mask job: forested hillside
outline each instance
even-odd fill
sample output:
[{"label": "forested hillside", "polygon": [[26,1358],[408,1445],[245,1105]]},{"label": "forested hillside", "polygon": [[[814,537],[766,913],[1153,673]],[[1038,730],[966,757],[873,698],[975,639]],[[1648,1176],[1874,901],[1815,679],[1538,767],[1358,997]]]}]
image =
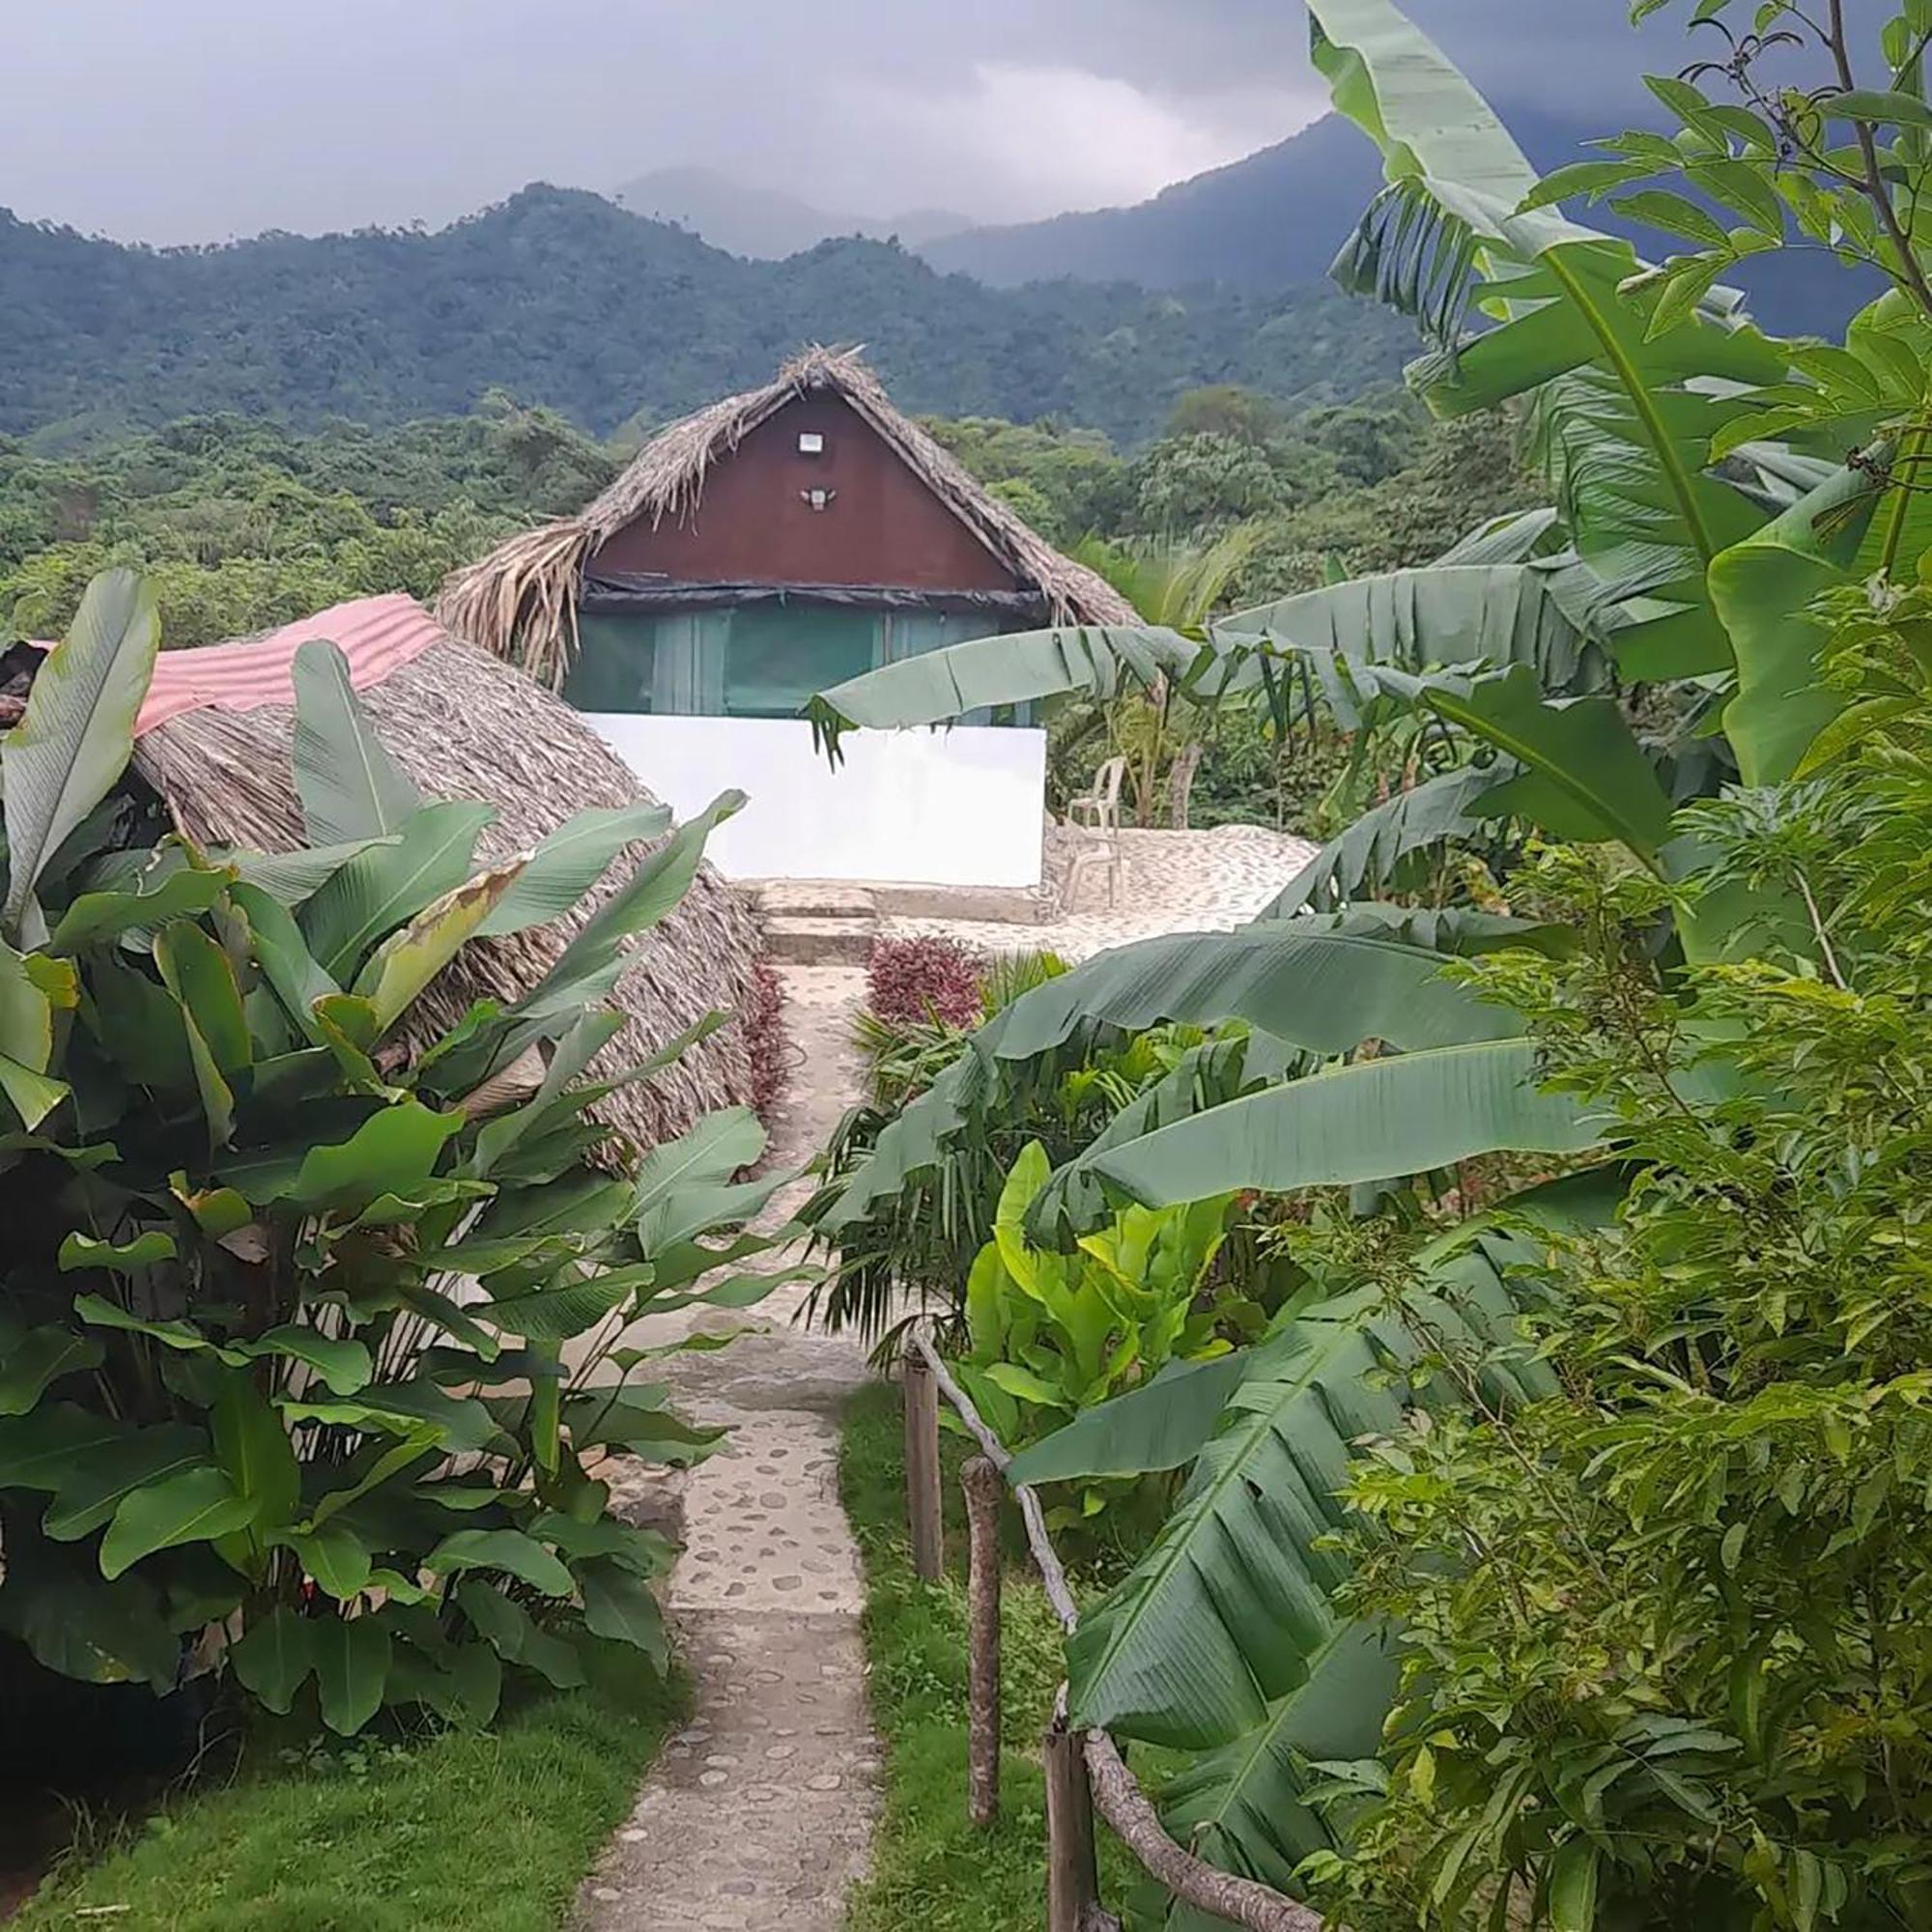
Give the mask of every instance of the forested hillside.
[{"label": "forested hillside", "polygon": [[350,597],[401,590],[427,597],[449,572],[517,526],[580,506],[616,472],[617,458],[551,412],[526,411],[494,395],[471,416],[380,431],[337,422],[308,435],[233,415],[192,419],[82,455],[48,460],[0,437],[0,638],[58,635],[94,573],[120,563],[148,572],[157,593],[168,644],[210,643],[294,620]]},{"label": "forested hillside", "polygon": [[1002,292],[940,272],[887,242],[836,241],[781,263],[744,261],[587,193],[531,186],[501,206],[437,233],[373,231],[314,239],[277,235],[214,249],[154,251],[0,217],[0,433],[38,436],[42,448],[222,410],[311,426],[334,415],[379,424],[467,412],[495,386],[603,435],[635,418],[649,424],[761,380],[805,341],[861,342],[903,407],[1029,420],[1055,413],[1133,443],[1154,434],[1177,396],[1197,384],[1238,382],[1282,399],[1343,400],[1396,371],[1413,337],[1397,318],[1327,289],[1161,293],[1065,282]]},{"label": "forested hillside", "polygon": [[[428,597],[447,573],[515,527],[579,507],[614,474],[620,457],[550,412],[526,410],[495,394],[472,415],[379,429],[337,422],[305,432],[233,415],[197,417],[84,452],[48,458],[0,437],[0,638],[58,635],[96,571],[125,563],[151,574],[169,645],[213,642],[296,619],[346,598],[398,589]],[[1222,386],[1183,394],[1152,442],[1125,454],[1098,430],[979,417],[931,419],[938,437],[1047,536],[1069,549],[1091,540],[1146,550],[1208,544],[1238,525],[1246,535],[1228,595],[1253,599],[1319,582],[1330,556],[1366,570],[1434,554],[1480,514],[1520,500],[1507,426],[1490,418],[1438,427],[1400,391],[1384,388],[1353,404],[1287,413],[1252,392]]]}]

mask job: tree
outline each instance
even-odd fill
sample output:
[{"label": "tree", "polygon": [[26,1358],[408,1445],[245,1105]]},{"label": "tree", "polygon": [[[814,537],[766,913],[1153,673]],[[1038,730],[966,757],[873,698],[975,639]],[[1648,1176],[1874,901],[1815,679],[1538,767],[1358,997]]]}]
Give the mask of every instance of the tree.
[{"label": "tree", "polygon": [[1190,389],[1175,400],[1164,427],[1163,438],[1179,440],[1205,434],[1265,448],[1280,436],[1285,426],[1282,411],[1273,400],[1236,384],[1220,384]]},{"label": "tree", "polygon": [[1253,444],[1225,435],[1203,433],[1166,440],[1154,445],[1134,464],[1130,477],[1139,523],[1142,528],[1170,534],[1180,531],[1215,531],[1278,506],[1284,499],[1283,486],[1266,453]]}]

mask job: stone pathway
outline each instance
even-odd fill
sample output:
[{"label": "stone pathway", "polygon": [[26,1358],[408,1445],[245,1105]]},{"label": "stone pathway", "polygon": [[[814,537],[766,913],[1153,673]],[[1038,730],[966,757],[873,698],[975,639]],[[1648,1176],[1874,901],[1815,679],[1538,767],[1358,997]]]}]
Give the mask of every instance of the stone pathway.
[{"label": "stone pathway", "polygon": [[[792,1324],[803,1291],[787,1286],[748,1316],[703,1312],[639,1324],[630,1339],[652,1347],[695,1331],[743,1331],[727,1350],[668,1357],[663,1373],[687,1415],[734,1430],[726,1447],[679,1480],[684,1553],[669,1582],[668,1605],[694,1690],[694,1715],[649,1774],[634,1809],[581,1891],[577,1923],[588,1932],[836,1932],[849,1887],[862,1875],[878,1800],[876,1745],[866,1705],[861,1561],[837,1492],[838,1411],[869,1374],[858,1344]],[[858,1087],[859,1065],[848,1037],[865,977],[852,967],[781,968],[790,1036],[803,1064],[772,1133],[777,1164],[797,1166],[820,1151]],[[619,1491],[618,1503],[656,1520],[673,1514],[658,1472],[637,1471]],[[801,1182],[782,1191],[767,1213],[773,1226],[787,1218],[809,1187]]]},{"label": "stone pathway", "polygon": [[1114,906],[1105,905],[1104,872],[1091,869],[1081,880],[1081,907],[1037,925],[944,918],[895,918],[884,928],[894,937],[943,934],[985,953],[1041,949],[1077,961],[1108,947],[1170,932],[1230,930],[1259,916],[1319,848],[1306,839],[1258,827],[1236,825],[1199,832],[1123,830],[1119,836],[1123,873]]}]

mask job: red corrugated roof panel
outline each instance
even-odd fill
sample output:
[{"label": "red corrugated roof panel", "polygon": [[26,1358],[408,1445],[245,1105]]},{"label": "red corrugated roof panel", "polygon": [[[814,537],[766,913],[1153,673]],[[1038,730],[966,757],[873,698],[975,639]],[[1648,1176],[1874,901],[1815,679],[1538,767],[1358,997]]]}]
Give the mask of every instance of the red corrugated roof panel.
[{"label": "red corrugated roof panel", "polygon": [[254,639],[195,648],[162,651],[134,729],[138,737],[186,712],[216,705],[238,710],[293,705],[292,663],[300,644],[313,639],[332,640],[347,657],[353,688],[362,690],[380,684],[394,670],[446,637],[446,633],[413,598],[400,592],[349,601]]},{"label": "red corrugated roof panel", "polygon": [[301,643],[318,639],[334,642],[347,657],[352,684],[357,691],[379,684],[395,669],[444,638],[444,631],[412,598],[399,593],[353,600],[252,640],[162,653],[135,727],[138,736],[186,712],[216,704],[238,710],[293,705],[292,668]]}]

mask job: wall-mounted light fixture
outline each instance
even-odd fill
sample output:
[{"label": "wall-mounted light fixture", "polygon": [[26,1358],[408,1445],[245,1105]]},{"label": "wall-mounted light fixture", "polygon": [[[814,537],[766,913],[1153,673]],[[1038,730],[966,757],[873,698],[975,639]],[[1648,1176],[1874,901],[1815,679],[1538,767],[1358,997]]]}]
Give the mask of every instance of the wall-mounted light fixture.
[{"label": "wall-mounted light fixture", "polygon": [[803,455],[814,457],[822,455],[825,449],[825,439],[823,433],[807,431],[799,433],[798,441],[798,450]]},{"label": "wall-mounted light fixture", "polygon": [[813,512],[824,512],[836,500],[838,492],[823,488],[800,490],[801,500],[805,501]]}]

